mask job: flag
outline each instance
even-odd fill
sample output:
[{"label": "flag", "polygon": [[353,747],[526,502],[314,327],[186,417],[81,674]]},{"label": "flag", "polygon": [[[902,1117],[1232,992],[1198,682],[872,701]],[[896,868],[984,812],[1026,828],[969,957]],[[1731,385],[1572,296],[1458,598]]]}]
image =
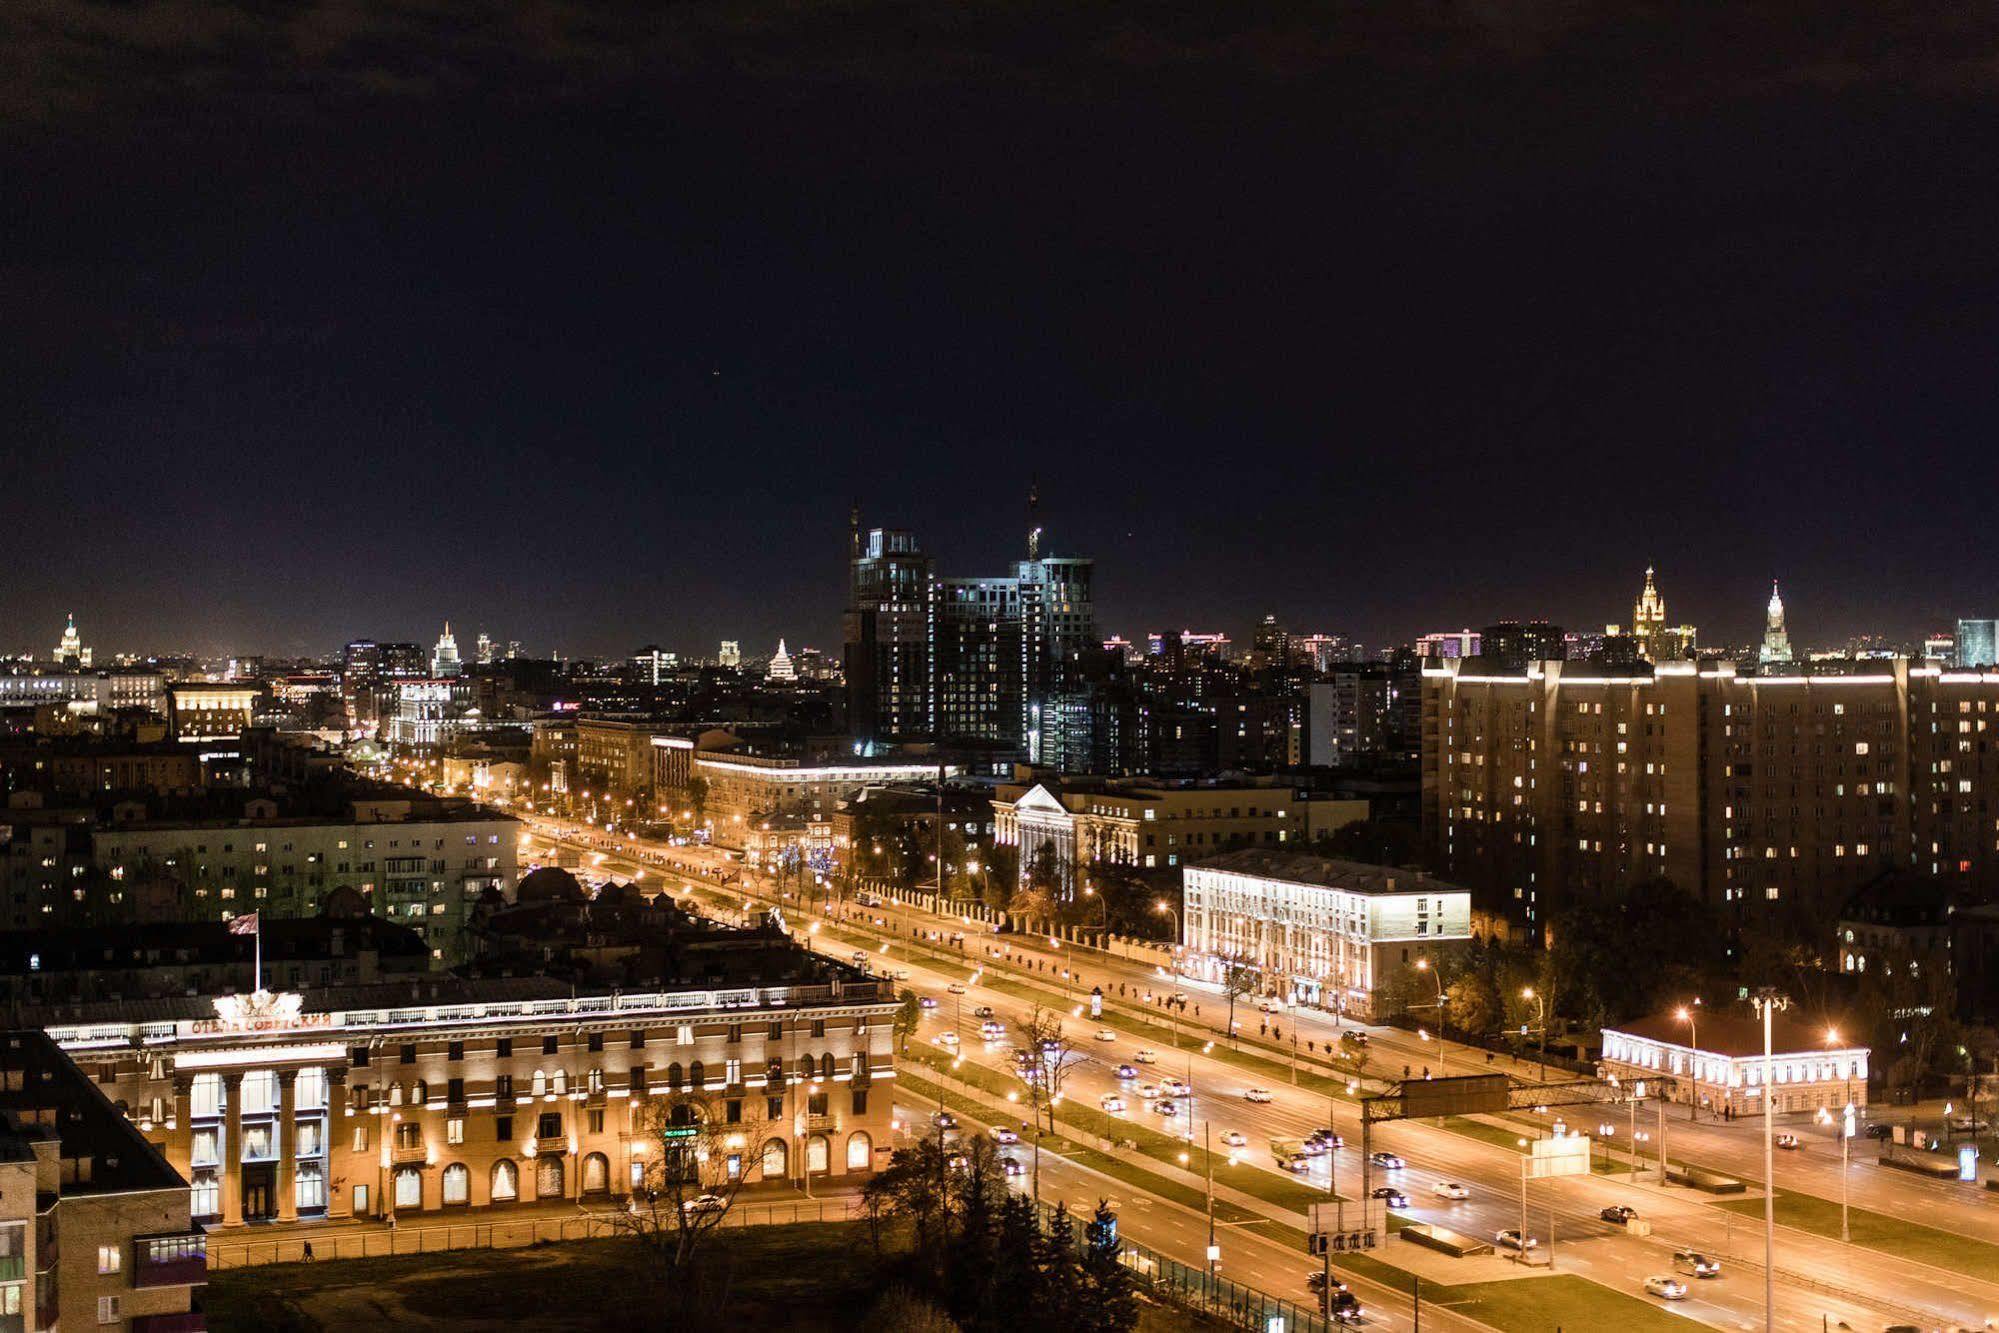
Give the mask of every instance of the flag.
[{"label": "flag", "polygon": [[228,932],[233,935],[260,935],[259,912],[254,911],[248,914],[232,918],[227,924]]}]

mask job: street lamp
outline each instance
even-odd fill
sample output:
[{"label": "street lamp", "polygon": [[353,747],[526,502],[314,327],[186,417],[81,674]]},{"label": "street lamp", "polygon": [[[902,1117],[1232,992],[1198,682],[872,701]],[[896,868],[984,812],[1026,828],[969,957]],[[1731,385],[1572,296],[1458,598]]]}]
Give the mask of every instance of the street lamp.
[{"label": "street lamp", "polygon": [[1416,970],[1429,973],[1435,985],[1437,998],[1435,1005],[1437,1010],[1440,1033],[1440,1042],[1439,1060],[1440,1066],[1447,1057],[1444,1047],[1448,1037],[1448,1026],[1447,1015],[1444,1003],[1444,990],[1441,980],[1440,969],[1432,968],[1428,957],[1420,957],[1413,963]]},{"label": "street lamp", "polygon": [[1545,1052],[1546,1048],[1546,1007],[1545,998],[1538,995],[1534,987],[1523,987],[1521,994],[1522,998],[1534,1001],[1537,1006],[1536,1028],[1539,1035],[1540,1062],[1543,1080],[1546,1078]]},{"label": "street lamp", "polygon": [[1697,996],[1691,1007],[1683,1006],[1676,1011],[1676,1017],[1689,1025],[1690,1030],[1692,1090],[1690,1098],[1690,1121],[1697,1120],[1699,1074],[1699,1054],[1696,1011],[1700,1002]]},{"label": "street lamp", "polygon": [[1173,919],[1173,941],[1176,945],[1182,943],[1180,917],[1178,911],[1162,899],[1156,901],[1154,909],[1156,913],[1167,914]]},{"label": "street lamp", "polygon": [[1789,1004],[1772,988],[1764,987],[1752,1001],[1762,1018],[1764,1045],[1764,1054],[1760,1095],[1762,1100],[1764,1128],[1763,1145],[1765,1188],[1764,1214],[1765,1228],[1765,1333],[1775,1333],[1774,1276],[1775,1272],[1774,1251],[1774,1109],[1772,1093],[1774,1086],[1773,1023],[1774,1011]]},{"label": "street lamp", "polygon": [[[1822,1110],[1827,1119],[1833,1121],[1842,1149],[1841,1186],[1841,1238],[1843,1243],[1850,1243],[1849,1212],[1849,1185],[1848,1181],[1850,1144],[1855,1110],[1851,1097],[1851,1061],[1843,1061],[1845,1098],[1843,1112],[1836,1119]],[[1838,1047],[1840,1040],[1838,1030],[1829,1027],[1824,1037],[1828,1048]]]}]

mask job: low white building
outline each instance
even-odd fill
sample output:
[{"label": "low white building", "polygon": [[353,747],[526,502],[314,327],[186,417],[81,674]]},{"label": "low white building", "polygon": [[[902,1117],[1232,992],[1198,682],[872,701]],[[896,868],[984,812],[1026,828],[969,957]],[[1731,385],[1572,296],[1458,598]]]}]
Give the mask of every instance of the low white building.
[{"label": "low white building", "polygon": [[[1684,1019],[1678,1012],[1657,1015],[1603,1030],[1602,1068],[1622,1080],[1669,1079],[1667,1096],[1684,1104],[1698,1096],[1700,1106],[1718,1114],[1761,1115],[1764,1088],[1764,1045],[1761,1019],[1754,1015],[1690,1009]],[[1772,1024],[1774,1110],[1779,1113],[1838,1111],[1850,1103],[1859,1109],[1867,1106],[1868,1048],[1844,1042],[1836,1031],[1795,1021],[1779,1013]]]},{"label": "low white building", "polygon": [[1217,979],[1225,959],[1247,963],[1261,970],[1264,991],[1364,1017],[1373,1015],[1375,993],[1386,978],[1422,959],[1437,960],[1472,939],[1470,891],[1411,871],[1296,852],[1253,848],[1226,853],[1183,868],[1183,942],[1191,955],[1182,966],[1191,977]]}]

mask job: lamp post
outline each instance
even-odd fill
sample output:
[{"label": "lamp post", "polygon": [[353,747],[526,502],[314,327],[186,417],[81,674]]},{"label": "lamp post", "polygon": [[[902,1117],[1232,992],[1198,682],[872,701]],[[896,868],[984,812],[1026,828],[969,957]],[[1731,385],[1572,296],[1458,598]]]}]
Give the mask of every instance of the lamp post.
[{"label": "lamp post", "polygon": [[1431,966],[1430,959],[1426,957],[1420,957],[1413,963],[1416,970],[1429,973],[1435,986],[1439,1031],[1439,1064],[1441,1069],[1447,1058],[1448,1023],[1444,1000],[1444,991],[1439,970]]},{"label": "lamp post", "polygon": [[1690,1006],[1683,1006],[1676,1011],[1676,1017],[1689,1025],[1691,1050],[1690,1067],[1692,1078],[1692,1088],[1690,1098],[1690,1121],[1697,1121],[1699,1078],[1699,1053],[1697,1027],[1697,1011],[1700,1001],[1697,997]]},{"label": "lamp post", "polygon": [[[1850,1140],[1855,1112],[1851,1097],[1851,1061],[1843,1061],[1845,1101],[1842,1113],[1834,1119],[1835,1131],[1840,1139],[1842,1151],[1841,1182],[1841,1241],[1850,1244],[1849,1211],[1849,1162]],[[1828,1048],[1837,1047],[1840,1039],[1836,1029],[1828,1028],[1825,1039]]]},{"label": "lamp post", "polygon": [[1772,1092],[1774,1085],[1773,1020],[1775,1011],[1789,1003],[1772,988],[1764,987],[1752,1001],[1761,1014],[1763,1026],[1764,1054],[1761,1094],[1763,1102],[1764,1137],[1763,1148],[1765,1184],[1765,1333],[1775,1333],[1774,1272],[1774,1110]]},{"label": "lamp post", "polygon": [[1521,994],[1523,998],[1534,1001],[1537,1006],[1536,1027],[1539,1037],[1540,1064],[1543,1080],[1546,1078],[1545,1052],[1546,1048],[1546,1003],[1544,997],[1539,996],[1535,988],[1529,986],[1522,989]]}]

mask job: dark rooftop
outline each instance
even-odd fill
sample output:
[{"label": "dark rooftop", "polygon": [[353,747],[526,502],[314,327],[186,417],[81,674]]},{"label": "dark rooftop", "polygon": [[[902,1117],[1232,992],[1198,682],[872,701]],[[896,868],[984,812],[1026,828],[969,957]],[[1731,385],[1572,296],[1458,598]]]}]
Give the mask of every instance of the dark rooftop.
[{"label": "dark rooftop", "polygon": [[1414,892],[1436,893],[1460,890],[1461,886],[1432,878],[1419,871],[1321,856],[1309,853],[1261,848],[1245,848],[1202,859],[1187,868],[1220,870],[1303,884],[1374,894]]},{"label": "dark rooftop", "polygon": [[88,1169],[64,1167],[62,1194],[187,1189],[187,1183],[78,1067],[41,1031],[9,1031],[0,1037],[0,1069],[23,1077],[0,1080],[0,1109],[30,1127],[49,1127],[59,1135],[63,1160],[89,1161]]},{"label": "dark rooftop", "polygon": [[[1697,1010],[1698,1048],[1701,1052],[1737,1058],[1762,1055],[1764,1047],[1761,1019],[1749,1013]],[[1805,1022],[1780,1011],[1772,1022],[1772,1055],[1791,1055],[1837,1049],[1866,1049],[1853,1042],[1828,1043],[1828,1025]],[[1607,1027],[1605,1030],[1686,1047],[1693,1045],[1688,1023],[1680,1020],[1673,1011]]]}]

